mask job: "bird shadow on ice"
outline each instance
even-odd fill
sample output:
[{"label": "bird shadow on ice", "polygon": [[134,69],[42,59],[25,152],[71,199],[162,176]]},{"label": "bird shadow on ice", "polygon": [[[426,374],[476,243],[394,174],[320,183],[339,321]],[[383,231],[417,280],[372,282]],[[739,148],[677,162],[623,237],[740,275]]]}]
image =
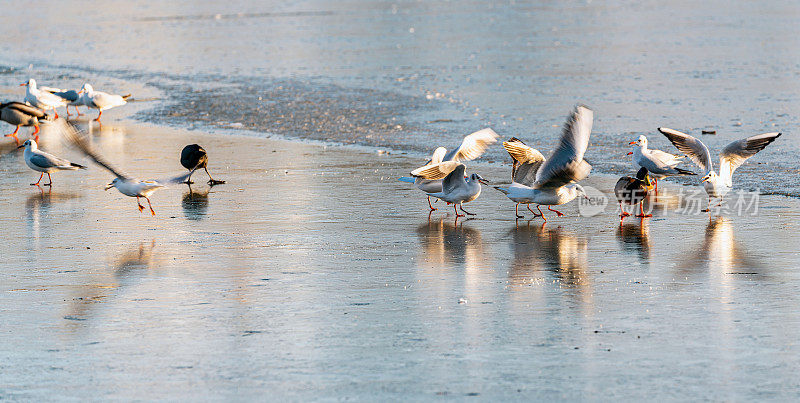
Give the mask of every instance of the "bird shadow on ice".
[{"label": "bird shadow on ice", "polygon": [[185,217],[190,220],[202,220],[207,214],[209,200],[208,196],[210,191],[210,187],[201,193],[193,189],[191,185],[188,185],[188,190],[184,195],[182,199],[182,206]]},{"label": "bird shadow on ice", "polygon": [[483,252],[483,240],[479,230],[463,225],[470,220],[464,220],[458,223],[452,223],[442,217],[431,221],[429,216],[428,222],[417,227],[417,235],[421,245],[421,250],[424,256],[424,260],[435,265],[442,266],[449,264],[470,265],[485,260]]},{"label": "bird shadow on ice", "polygon": [[534,279],[541,276],[540,272],[549,272],[557,279],[560,285],[578,290],[588,287],[591,279],[587,276],[588,240],[574,235],[563,230],[559,227],[550,228],[545,224],[531,223],[532,219],[524,224],[518,224],[510,231],[512,248],[514,255],[509,272],[510,283],[518,285],[529,283]]},{"label": "bird shadow on ice", "polygon": [[99,304],[108,303],[114,296],[119,296],[124,289],[136,284],[138,278],[145,276],[150,268],[155,266],[156,246],[155,239],[148,242],[141,242],[133,245],[114,259],[114,263],[110,272],[93,273],[92,277],[84,279],[84,283],[77,287],[67,308],[67,312],[64,318],[68,327],[73,328],[78,328],[93,315]]},{"label": "bird shadow on ice", "polygon": [[639,259],[644,263],[649,263],[651,258],[651,246],[649,236],[649,220],[644,218],[640,218],[621,223],[617,230],[616,235],[621,247],[624,252],[638,255]]}]

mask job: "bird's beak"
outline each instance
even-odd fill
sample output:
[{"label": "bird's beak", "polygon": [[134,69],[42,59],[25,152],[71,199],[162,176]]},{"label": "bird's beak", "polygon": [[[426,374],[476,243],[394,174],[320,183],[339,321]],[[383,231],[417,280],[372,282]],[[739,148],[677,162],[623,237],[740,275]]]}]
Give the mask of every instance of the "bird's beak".
[{"label": "bird's beak", "polygon": [[113,187],[114,187],[113,183],[108,183],[110,184],[107,184],[104,190],[106,190],[106,191]]},{"label": "bird's beak", "polygon": [[484,185],[489,185],[489,182],[484,179],[478,179],[479,183],[480,183]]},{"label": "bird's beak", "polygon": [[633,154],[632,150],[631,152],[629,152],[625,155],[632,155]]},{"label": "bird's beak", "polygon": [[701,182],[701,183],[706,182],[710,180],[710,177],[707,176],[703,178]]},{"label": "bird's beak", "polygon": [[21,146],[20,144],[17,148],[16,146],[16,149],[20,149],[25,147],[25,146],[23,143]]},{"label": "bird's beak", "polygon": [[28,85],[27,81],[26,83],[23,83],[18,86],[28,86]]},{"label": "bird's beak", "polygon": [[638,141],[632,141],[628,144],[631,145],[639,144],[638,143]]}]

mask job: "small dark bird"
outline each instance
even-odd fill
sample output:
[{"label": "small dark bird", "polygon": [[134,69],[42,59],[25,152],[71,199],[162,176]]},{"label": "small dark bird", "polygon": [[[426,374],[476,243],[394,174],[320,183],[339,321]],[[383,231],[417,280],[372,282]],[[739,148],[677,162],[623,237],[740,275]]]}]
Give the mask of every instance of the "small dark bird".
[{"label": "small dark bird", "polygon": [[[180,161],[183,167],[191,171],[201,168],[203,168],[210,178],[208,184],[212,186],[225,183],[225,181],[215,180],[212,178],[207,168],[208,159],[206,151],[200,146],[196,144],[191,144],[182,149]],[[193,183],[190,179],[191,175],[186,181],[188,185]]]},{"label": "small dark bird", "polygon": [[646,168],[642,167],[637,173],[635,178],[628,176],[623,177],[619,179],[614,188],[615,194],[620,204],[620,217],[621,221],[630,214],[623,209],[623,204],[634,205],[639,203],[640,209],[640,214],[637,214],[636,217],[652,217],[652,214],[644,214],[642,203],[647,196],[652,187],[651,179]]},{"label": "small dark bird", "polygon": [[39,120],[48,120],[48,115],[41,109],[18,102],[11,102],[0,104],[0,120],[4,121],[13,125],[16,125],[16,129],[13,133],[5,135],[5,137],[14,137],[16,145],[20,144],[17,135],[20,126],[35,126],[35,131],[30,135],[34,136],[35,142],[39,140],[38,131],[39,133]]}]

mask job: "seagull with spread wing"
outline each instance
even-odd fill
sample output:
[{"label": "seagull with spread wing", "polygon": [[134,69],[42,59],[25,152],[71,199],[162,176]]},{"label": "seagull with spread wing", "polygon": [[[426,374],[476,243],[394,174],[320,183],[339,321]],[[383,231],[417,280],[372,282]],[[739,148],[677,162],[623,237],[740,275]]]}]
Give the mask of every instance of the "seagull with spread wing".
[{"label": "seagull with spread wing", "polygon": [[[459,147],[449,152],[445,147],[438,147],[425,165],[411,172],[411,177],[403,177],[398,180],[410,183],[414,183],[417,188],[428,194],[441,192],[443,179],[457,167],[459,161],[470,161],[479,158],[489,146],[497,141],[498,135],[491,128],[486,128],[466,136]],[[429,195],[428,200],[430,211],[438,210],[432,206]]]},{"label": "seagull with spread wing", "polygon": [[696,138],[676,130],[661,127],[657,129],[668,138],[678,150],[686,154],[705,174],[701,181],[709,197],[709,208],[702,211],[709,211],[712,198],[719,198],[721,203],[723,198],[732,188],[732,176],[735,170],[748,159],[756,154],[779,137],[781,133],[776,132],[760,134],[732,142],[725,147],[720,154],[720,170],[719,175],[714,171],[710,151],[706,145]]},{"label": "seagull with spread wing", "polygon": [[[476,215],[463,209],[463,204],[477,199],[481,192],[481,184],[488,184],[479,174],[475,173],[466,178],[465,173],[465,165],[454,161],[449,161],[445,164],[454,165],[453,169],[442,179],[442,187],[441,191],[428,193],[428,197],[434,197],[443,200],[454,207],[456,218],[465,216],[458,213],[458,209],[468,215]],[[423,178],[430,180],[439,176],[439,171],[432,168],[420,172]]]},{"label": "seagull with spread wing", "polygon": [[549,210],[556,213],[559,217],[565,215],[550,206],[568,203],[580,195],[586,196],[583,187],[576,183],[588,176],[591,166],[583,158],[588,146],[593,120],[593,111],[585,106],[577,106],[568,118],[564,126],[559,144],[553,152],[549,159],[545,159],[539,152],[525,145],[517,139],[511,139],[503,145],[515,161],[512,167],[512,184],[507,188],[495,187],[517,204],[537,204],[538,214],[534,212],[534,217],[541,217],[546,221],[539,205],[547,205]]},{"label": "seagull with spread wing", "polygon": [[136,198],[139,211],[143,211],[144,207],[140,202],[140,198],[146,198],[152,215],[156,216],[149,197],[155,191],[165,187],[169,184],[183,183],[190,177],[194,170],[186,174],[172,178],[163,180],[142,180],[130,177],[124,174],[120,171],[112,167],[92,146],[88,138],[84,135],[80,133],[70,124],[61,121],[61,126],[65,132],[65,136],[73,145],[84,153],[96,163],[110,172],[116,177],[104,188],[107,190],[113,187],[124,195]]}]

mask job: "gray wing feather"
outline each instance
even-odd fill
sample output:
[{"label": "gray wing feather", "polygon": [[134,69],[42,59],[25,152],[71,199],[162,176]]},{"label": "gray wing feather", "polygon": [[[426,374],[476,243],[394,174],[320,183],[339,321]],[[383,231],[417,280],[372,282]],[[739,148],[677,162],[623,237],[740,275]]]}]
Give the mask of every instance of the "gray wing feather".
[{"label": "gray wing feather", "polygon": [[129,177],[111,166],[94,148],[85,134],[81,132],[69,122],[59,119],[60,124],[56,126],[62,131],[65,138],[67,138],[70,143],[81,151],[96,163],[109,171],[114,175],[119,178],[127,180]]},{"label": "gray wing feather", "polygon": [[593,110],[579,104],[568,118],[564,126],[560,143],[554,151],[550,158],[546,160],[538,170],[534,188],[555,188],[563,186],[569,183],[580,181],[586,177],[591,169],[591,165],[582,159],[587,149],[593,121]]},{"label": "gray wing feather", "polygon": [[37,154],[33,154],[30,159],[31,163],[39,167],[44,168],[50,168],[69,165],[69,162],[51,155]]},{"label": "gray wing feather", "polygon": [[465,170],[465,165],[459,164],[454,170],[443,179],[442,188],[444,193],[449,193],[456,189],[460,185],[465,182],[464,176]]},{"label": "gray wing feather", "polygon": [[702,170],[707,173],[713,169],[710,152],[706,145],[699,140],[687,134],[668,128],[661,127],[657,129],[667,137],[678,150],[685,154]]}]

